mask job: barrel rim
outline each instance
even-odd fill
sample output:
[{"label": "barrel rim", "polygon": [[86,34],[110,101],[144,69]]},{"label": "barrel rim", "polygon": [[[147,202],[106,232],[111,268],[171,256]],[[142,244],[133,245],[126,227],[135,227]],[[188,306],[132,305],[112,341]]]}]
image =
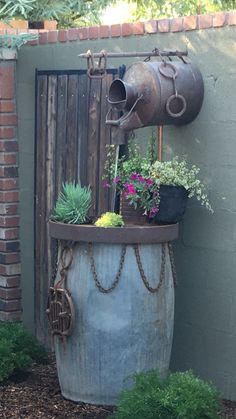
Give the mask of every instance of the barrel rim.
[{"label": "barrel rim", "polygon": [[78,242],[83,242],[123,244],[136,244],[134,243],[146,244],[159,243],[172,241],[178,239],[179,228],[179,224],[157,225],[148,225],[142,226],[138,225],[110,228],[97,227],[91,224],[75,225],[50,221],[49,222],[49,235],[53,238]]}]

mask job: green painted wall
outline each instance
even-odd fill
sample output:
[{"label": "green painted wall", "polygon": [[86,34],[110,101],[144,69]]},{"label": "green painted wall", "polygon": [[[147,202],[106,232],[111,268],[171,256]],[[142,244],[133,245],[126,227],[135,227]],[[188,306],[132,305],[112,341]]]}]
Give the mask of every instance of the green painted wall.
[{"label": "green painted wall", "polygon": [[[189,125],[179,128],[167,126],[164,130],[165,156],[169,157],[173,155],[187,155],[190,161],[200,166],[202,177],[209,184],[209,194],[215,213],[211,215],[194,200],[190,201],[186,216],[181,228],[180,238],[176,244],[175,253],[179,284],[176,293],[176,319],[171,369],[191,369],[204,378],[211,379],[224,393],[225,397],[236,400],[236,190],[235,186],[236,174],[236,114],[235,110],[236,84],[236,26],[223,28],[176,33],[160,34],[112,39],[55,44],[40,46],[27,46],[20,49],[17,63],[20,155],[21,221],[22,280],[23,293],[24,322],[33,329],[34,321],[33,306],[34,296],[33,245],[34,142],[34,79],[35,69],[65,69],[84,68],[86,61],[78,58],[78,54],[89,50],[98,51],[104,48],[111,51],[151,50],[155,47],[185,50],[187,45],[190,58],[198,65],[203,74],[205,86],[205,95],[203,107],[197,119]],[[109,60],[109,67],[131,63],[130,59]],[[149,129],[139,130],[138,136],[145,142]]]}]

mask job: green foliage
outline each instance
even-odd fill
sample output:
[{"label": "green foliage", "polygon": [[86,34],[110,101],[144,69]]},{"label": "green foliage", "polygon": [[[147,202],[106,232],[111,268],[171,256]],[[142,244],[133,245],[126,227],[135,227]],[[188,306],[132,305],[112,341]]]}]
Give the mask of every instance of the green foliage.
[{"label": "green foliage", "polygon": [[47,19],[54,19],[58,21],[60,26],[73,26],[99,24],[100,22],[99,17],[101,13],[107,5],[113,3],[113,0],[38,0],[0,0],[0,19],[19,18],[23,18],[32,21],[39,21]]},{"label": "green foliage", "polygon": [[124,224],[122,217],[122,216],[113,212],[106,212],[106,213],[101,215],[101,216],[95,223],[96,226],[99,227],[122,227]]},{"label": "green foliage", "polygon": [[45,350],[28,331],[26,331],[20,323],[4,322],[0,322],[0,382],[6,379],[14,373],[28,369],[31,365],[33,361],[40,362],[45,362],[47,358],[47,355]]},{"label": "green foliage", "polygon": [[88,212],[91,205],[91,192],[90,188],[82,187],[78,184],[72,183],[64,183],[58,198],[51,217],[52,221],[56,221],[71,224],[82,224],[88,221]]},{"label": "green foliage", "polygon": [[192,371],[172,373],[166,380],[161,380],[156,370],[151,372],[138,374],[134,376],[134,387],[130,390],[123,391],[120,398],[120,402],[117,411],[110,418],[119,419],[213,419],[217,419],[220,405],[220,394],[212,385],[194,376]]},{"label": "green foliage", "polygon": [[190,0],[186,1],[178,0],[173,1],[171,0],[128,0],[129,3],[135,5],[135,9],[133,15],[134,20],[156,18],[156,19],[170,17],[170,18],[179,16],[192,15],[215,12],[222,10],[227,10],[232,9],[236,7],[236,0]]},{"label": "green foliage", "polygon": [[179,161],[177,157],[170,161],[163,161],[165,162],[156,161],[152,166],[151,172],[152,178],[155,178],[159,180],[160,184],[164,185],[168,185],[183,186],[189,193],[189,198],[195,196],[197,200],[211,212],[213,212],[212,208],[207,197],[206,188],[203,182],[198,179],[198,175],[200,171],[200,169],[194,165],[190,167],[186,161],[186,160]]},{"label": "green foliage", "polygon": [[19,48],[23,45],[27,43],[29,41],[34,40],[38,38],[38,36],[37,34],[33,34],[21,33],[22,34],[14,35],[11,34],[7,35],[0,35],[0,48],[7,48],[11,49],[15,48]]},{"label": "green foliage", "polygon": [[[107,6],[118,3],[118,0],[0,0],[0,19],[19,18],[23,18],[32,21],[38,21],[46,19],[56,19],[61,27],[81,26],[86,25],[100,24],[100,20],[102,13]],[[181,0],[128,0],[132,5],[132,17],[127,16],[127,21],[144,19],[170,17],[208,13],[221,10],[227,10],[236,8],[236,0],[189,0],[185,2]]]}]

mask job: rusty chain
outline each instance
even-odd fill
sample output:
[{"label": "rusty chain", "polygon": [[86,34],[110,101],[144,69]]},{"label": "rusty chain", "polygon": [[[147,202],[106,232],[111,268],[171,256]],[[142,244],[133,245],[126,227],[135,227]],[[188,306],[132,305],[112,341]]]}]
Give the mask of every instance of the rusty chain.
[{"label": "rusty chain", "polygon": [[[75,312],[73,303],[70,292],[65,287],[65,283],[67,278],[67,274],[73,262],[73,252],[74,242],[66,242],[65,244],[61,243],[60,254],[55,260],[55,269],[52,276],[53,283],[48,292],[48,299],[46,311],[52,337],[56,335],[62,339],[64,350],[66,347],[66,339],[72,332],[74,326],[75,316]],[[59,266],[60,268],[59,272],[60,276],[58,282],[55,282]],[[57,242],[55,250],[58,250],[58,244]]]},{"label": "rusty chain", "polygon": [[170,262],[172,271],[173,281],[175,288],[177,285],[177,276],[175,264],[173,251],[173,247],[172,243],[168,242],[168,246]]},{"label": "rusty chain", "polygon": [[90,243],[88,243],[88,253],[90,260],[91,271],[96,285],[100,292],[105,293],[109,293],[113,291],[115,289],[119,282],[123,268],[126,252],[126,245],[123,245],[121,251],[119,266],[117,273],[111,287],[107,288],[104,288],[98,278],[97,272],[96,269],[95,262],[93,254],[93,245],[90,241]]},{"label": "rusty chain", "polygon": [[149,281],[146,276],[143,267],[139,251],[139,247],[138,244],[134,244],[133,247],[137,263],[141,278],[145,286],[151,293],[155,293],[158,292],[162,285],[164,281],[165,275],[166,255],[166,253],[165,244],[162,244],[161,253],[161,264],[159,280],[158,284],[155,288],[151,287]]}]

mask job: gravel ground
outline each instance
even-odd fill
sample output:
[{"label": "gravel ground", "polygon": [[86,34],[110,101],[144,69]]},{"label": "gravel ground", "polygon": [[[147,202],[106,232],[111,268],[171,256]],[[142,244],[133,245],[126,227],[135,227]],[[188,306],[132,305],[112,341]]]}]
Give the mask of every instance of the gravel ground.
[{"label": "gravel ground", "polygon": [[[56,370],[54,358],[50,358],[48,365],[33,365],[32,369],[28,372],[14,377],[10,380],[0,386],[0,418],[3,419],[67,419],[103,419],[108,418],[113,409],[106,406],[94,406],[83,404],[79,404],[66,400],[61,395]],[[220,417],[226,419],[236,419],[236,402],[232,402],[223,400],[222,405],[222,413]]]}]

